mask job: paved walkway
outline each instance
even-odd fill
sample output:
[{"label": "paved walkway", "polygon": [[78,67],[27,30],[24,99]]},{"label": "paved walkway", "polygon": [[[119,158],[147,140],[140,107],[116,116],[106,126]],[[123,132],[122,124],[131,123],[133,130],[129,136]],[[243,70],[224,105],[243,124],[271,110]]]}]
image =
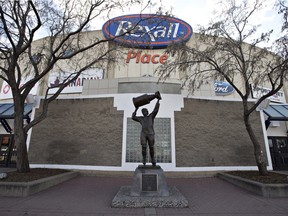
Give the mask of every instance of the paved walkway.
[{"label": "paved walkway", "polygon": [[148,216],[182,216],[186,215],[203,216],[228,216],[232,215],[239,216],[288,216],[288,198],[265,198],[252,194],[221,180],[217,178],[172,178],[168,179],[168,184],[176,186],[189,201],[189,208],[133,208],[110,208],[111,202],[121,186],[132,184],[132,179],[128,177],[100,177],[80,176],[71,180],[53,187],[34,195],[24,198],[18,198],[0,197],[0,215],[3,216],[60,216],[96,216],[100,215],[107,216],[119,215],[128,216],[135,216],[139,215]]}]

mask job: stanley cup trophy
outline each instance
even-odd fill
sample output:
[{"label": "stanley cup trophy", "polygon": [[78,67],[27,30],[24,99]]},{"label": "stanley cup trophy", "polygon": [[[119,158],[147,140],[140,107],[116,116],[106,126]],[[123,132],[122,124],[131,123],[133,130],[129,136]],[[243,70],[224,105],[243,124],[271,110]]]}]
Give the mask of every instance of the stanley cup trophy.
[{"label": "stanley cup trophy", "polygon": [[155,94],[150,94],[152,95],[145,94],[135,98],[133,98],[133,103],[135,107],[135,108],[139,108],[141,106],[148,104],[153,100],[156,98],[159,100],[161,100],[162,99],[159,91],[155,92]]},{"label": "stanley cup trophy", "polygon": [[[133,103],[135,107],[135,110],[132,115],[132,119],[140,123],[142,127],[140,138],[140,142],[142,147],[142,152],[143,162],[144,166],[146,164],[146,160],[147,144],[148,143],[151,160],[153,166],[156,166],[156,162],[154,154],[155,133],[154,130],[154,120],[159,110],[160,105],[159,101],[162,99],[159,91],[158,91],[154,94],[150,94],[152,95],[145,94],[138,97],[133,98]],[[148,110],[145,108],[142,109],[142,112],[143,116],[136,116],[137,111],[139,107],[148,104],[153,100],[155,99],[156,98],[158,99],[156,103],[153,111],[149,114]]]}]

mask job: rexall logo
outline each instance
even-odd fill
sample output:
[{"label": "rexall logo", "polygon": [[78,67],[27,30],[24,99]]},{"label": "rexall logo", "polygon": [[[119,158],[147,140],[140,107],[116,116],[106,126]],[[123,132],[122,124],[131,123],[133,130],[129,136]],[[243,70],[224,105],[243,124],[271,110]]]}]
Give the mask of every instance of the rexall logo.
[{"label": "rexall logo", "polygon": [[216,95],[221,96],[232,94],[235,90],[228,82],[215,81],[214,84],[214,90]]},{"label": "rexall logo", "polygon": [[163,16],[159,15],[151,14],[137,14],[135,15],[129,15],[117,17],[112,19],[108,21],[103,25],[102,29],[104,36],[108,39],[114,38],[116,42],[120,43],[126,46],[131,46],[143,48],[164,48],[168,46],[172,42],[176,43],[185,42],[189,40],[192,35],[193,31],[191,26],[184,21],[177,18]]}]

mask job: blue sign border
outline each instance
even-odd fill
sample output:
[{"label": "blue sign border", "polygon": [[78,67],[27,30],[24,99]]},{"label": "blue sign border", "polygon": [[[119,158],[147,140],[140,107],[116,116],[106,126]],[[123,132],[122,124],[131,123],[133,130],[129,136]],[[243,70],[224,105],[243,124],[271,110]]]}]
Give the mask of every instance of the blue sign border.
[{"label": "blue sign border", "polygon": [[[125,46],[132,47],[149,48],[147,49],[156,48],[164,48],[173,42],[174,43],[187,42],[191,37],[193,33],[192,27],[186,22],[182,20],[177,18],[154,14],[133,14],[131,15],[126,15],[113,18],[107,21],[102,27],[102,31],[106,39],[113,39],[117,42]],[[148,31],[143,33],[143,37],[137,36],[133,36],[133,34],[129,34],[117,37],[115,35],[117,30],[119,26],[119,21],[128,21],[133,22],[134,25],[138,25],[147,27],[150,31],[151,34],[148,33]],[[178,27],[177,25],[177,33],[180,32],[180,35],[173,35],[174,38],[167,38],[165,34],[165,37],[160,38],[156,37],[156,41],[149,40],[157,30],[154,30],[158,27],[164,26],[167,31],[172,29],[176,30],[176,24],[174,28],[173,25],[175,23],[179,23]],[[155,27],[155,23],[157,24]]]}]

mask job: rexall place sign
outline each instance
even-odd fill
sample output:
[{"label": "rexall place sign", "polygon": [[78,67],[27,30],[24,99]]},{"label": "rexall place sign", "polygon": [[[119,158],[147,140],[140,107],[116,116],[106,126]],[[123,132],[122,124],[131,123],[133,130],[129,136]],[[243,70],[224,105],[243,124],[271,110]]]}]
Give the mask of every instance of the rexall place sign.
[{"label": "rexall place sign", "polygon": [[134,15],[129,15],[117,17],[112,19],[108,21],[103,25],[102,29],[104,36],[108,39],[114,38],[116,42],[123,44],[121,45],[130,46],[144,48],[164,48],[168,46],[172,42],[176,43],[185,42],[189,40],[192,35],[193,31],[191,26],[183,20],[176,18],[163,16],[159,15],[149,14],[136,14]]}]

